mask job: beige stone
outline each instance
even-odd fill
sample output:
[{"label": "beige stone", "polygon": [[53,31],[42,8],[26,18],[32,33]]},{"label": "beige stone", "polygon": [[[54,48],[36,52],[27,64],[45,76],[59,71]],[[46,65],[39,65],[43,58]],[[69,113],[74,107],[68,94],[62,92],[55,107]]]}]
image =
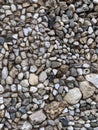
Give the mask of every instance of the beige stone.
[{"label": "beige stone", "polygon": [[95,89],[96,88],[87,81],[82,81],[84,82],[80,82],[80,89],[83,95],[83,99],[84,99],[91,97],[94,93]]},{"label": "beige stone", "polygon": [[56,102],[58,101],[55,101],[51,102],[51,103],[46,105],[44,109],[46,112],[48,116],[49,117],[53,119],[54,119],[62,113],[62,112],[65,108],[66,106],[67,108],[67,104],[68,105],[66,101]]},{"label": "beige stone", "polygon": [[82,95],[79,88],[74,88],[70,90],[69,91],[66,95],[65,94],[64,100],[68,102],[70,104],[75,104],[79,102],[82,96]]},{"label": "beige stone", "polygon": [[34,74],[30,74],[29,81],[30,85],[37,85],[38,83],[38,76]]}]

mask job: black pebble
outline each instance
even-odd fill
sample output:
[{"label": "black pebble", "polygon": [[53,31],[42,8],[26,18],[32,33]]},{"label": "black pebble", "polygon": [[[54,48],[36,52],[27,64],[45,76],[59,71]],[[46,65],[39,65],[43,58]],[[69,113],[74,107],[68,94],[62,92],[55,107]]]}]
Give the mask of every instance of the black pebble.
[{"label": "black pebble", "polygon": [[64,127],[68,126],[68,122],[67,118],[63,117],[59,119],[62,124],[63,128]]}]

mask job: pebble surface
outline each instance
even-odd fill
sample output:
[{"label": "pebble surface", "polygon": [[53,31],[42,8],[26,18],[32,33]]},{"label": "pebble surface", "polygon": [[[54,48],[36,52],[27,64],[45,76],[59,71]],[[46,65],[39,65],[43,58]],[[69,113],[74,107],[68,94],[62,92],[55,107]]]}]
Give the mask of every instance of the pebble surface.
[{"label": "pebble surface", "polygon": [[98,130],[98,0],[82,0],[84,1],[67,0],[63,1],[61,0],[0,0],[0,73],[0,130],[68,130]]}]

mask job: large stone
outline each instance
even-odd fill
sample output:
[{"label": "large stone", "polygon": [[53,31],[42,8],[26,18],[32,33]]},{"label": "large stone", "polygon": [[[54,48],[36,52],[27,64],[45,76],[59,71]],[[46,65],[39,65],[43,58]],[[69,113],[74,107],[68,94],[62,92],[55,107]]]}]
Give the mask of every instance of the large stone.
[{"label": "large stone", "polygon": [[42,110],[38,110],[40,111],[36,111],[32,113],[33,114],[29,116],[30,121],[32,124],[33,125],[37,125],[41,123],[46,119],[46,115],[44,114]]},{"label": "large stone", "polygon": [[39,76],[39,80],[40,82],[44,82],[47,78],[47,75],[45,71],[44,71],[42,72],[41,72]]},{"label": "large stone", "polygon": [[84,81],[80,83],[80,89],[83,95],[83,99],[84,99],[91,97],[94,93],[95,89],[96,88],[87,81]]},{"label": "large stone", "polygon": [[93,84],[97,89],[98,87],[98,74],[94,74],[92,73],[90,74],[89,74],[85,76],[86,80]]},{"label": "large stone", "polygon": [[38,76],[34,74],[30,74],[30,76],[29,81],[30,85],[37,85],[38,83]]},{"label": "large stone", "polygon": [[27,121],[25,121],[22,127],[22,130],[32,130],[32,125]]},{"label": "large stone", "polygon": [[79,102],[82,96],[81,92],[80,92],[79,88],[74,88],[70,90],[69,91],[65,96],[64,99],[65,100],[70,104],[75,104]]},{"label": "large stone", "polygon": [[46,105],[44,109],[46,112],[48,116],[49,117],[53,119],[54,119],[61,114],[61,113],[65,108],[66,106],[67,108],[67,104],[68,105],[66,101],[64,101],[58,102],[54,101]]}]

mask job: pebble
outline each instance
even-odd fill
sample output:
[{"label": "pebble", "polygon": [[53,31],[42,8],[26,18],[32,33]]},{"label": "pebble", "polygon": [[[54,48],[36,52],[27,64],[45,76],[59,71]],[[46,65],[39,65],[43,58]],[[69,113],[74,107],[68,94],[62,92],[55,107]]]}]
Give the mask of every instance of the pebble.
[{"label": "pebble", "polygon": [[4,88],[1,84],[0,86],[0,93],[1,95],[4,91]]},{"label": "pebble", "polygon": [[32,113],[29,117],[30,121],[32,125],[37,125],[41,123],[46,119],[46,115],[44,114],[42,110],[38,110],[38,111]]},{"label": "pebble", "polygon": [[30,74],[29,81],[30,85],[37,85],[38,83],[38,76],[34,74]]},{"label": "pebble", "polygon": [[4,124],[0,123],[0,129],[2,130],[2,127],[3,129]]},{"label": "pebble", "polygon": [[0,44],[3,44],[5,40],[3,37],[0,37]]},{"label": "pebble", "polygon": [[67,104],[66,101],[56,102],[58,101],[52,101],[51,103],[46,105],[44,109],[45,111],[49,116],[50,117],[52,118],[50,119],[55,119],[63,110],[66,106],[67,108]]},{"label": "pebble", "polygon": [[35,19],[37,19],[39,16],[38,12],[37,14],[36,12],[33,17]]},{"label": "pebble", "polygon": [[24,28],[23,31],[25,36],[28,36],[29,34],[32,30],[32,29],[28,27],[29,28]]},{"label": "pebble", "polygon": [[3,104],[4,100],[3,101],[3,97],[0,97],[0,105]]},{"label": "pebble", "polygon": [[28,87],[29,85],[29,83],[27,79],[25,79],[21,81],[20,84],[22,87]]},{"label": "pebble", "polygon": [[67,118],[63,117],[59,119],[63,126],[63,127],[67,127],[68,126],[68,122]]},{"label": "pebble", "polygon": [[[70,90],[69,91],[65,96],[64,99],[65,100],[70,104],[75,104],[79,102],[82,96],[81,91],[80,92],[79,88],[74,88]],[[76,94],[77,92],[77,96]]]},{"label": "pebble", "polygon": [[95,4],[98,4],[98,0],[93,0],[94,5]]},{"label": "pebble", "polygon": [[6,83],[10,85],[13,84],[13,78],[10,76],[9,75],[6,79]]},{"label": "pebble", "polygon": [[7,67],[4,67],[2,70],[2,78],[5,79],[6,79],[8,75],[8,71]]},{"label": "pebble", "polygon": [[11,8],[12,12],[16,11],[16,6],[13,4],[11,4]]},{"label": "pebble", "polygon": [[32,130],[32,125],[27,121],[26,120],[23,124],[22,128],[20,129],[25,130]]},{"label": "pebble", "polygon": [[28,130],[63,130],[61,129],[76,130],[96,130],[98,126],[97,118],[98,116],[97,112],[98,106],[98,89],[97,91],[98,85],[98,41],[98,28],[97,24],[98,18],[97,19],[98,7],[98,0],[89,0],[77,1],[71,0],[67,1],[53,0],[29,0],[31,1],[23,0],[0,0],[0,20],[0,73],[1,71],[0,80],[0,129],[8,130],[10,129],[17,130],[15,129]]},{"label": "pebble", "polygon": [[75,68],[71,68],[70,70],[71,76],[74,76],[72,77],[77,76],[77,70]]},{"label": "pebble", "polygon": [[98,88],[98,81],[97,83],[98,78],[98,74],[92,74],[94,73],[90,74],[89,74],[85,76],[86,80],[90,82],[97,88]]},{"label": "pebble", "polygon": [[35,72],[37,71],[37,67],[34,65],[30,67],[30,72],[34,73]]},{"label": "pebble", "polygon": [[60,86],[61,85],[57,83],[56,85],[55,83],[55,89],[57,89],[58,90]]},{"label": "pebble", "polygon": [[82,81],[84,82],[80,82],[80,89],[83,95],[83,99],[89,98],[90,97],[94,94],[95,90],[95,87],[91,85],[88,81]]},{"label": "pebble", "polygon": [[88,28],[88,33],[91,34],[93,33],[93,28],[91,27]]},{"label": "pebble", "polygon": [[39,76],[39,80],[40,82],[44,82],[47,78],[47,74],[44,70],[43,72],[41,72]]},{"label": "pebble", "polygon": [[37,92],[38,88],[36,87],[30,87],[30,92],[34,92],[33,93]]},{"label": "pebble", "polygon": [[58,62],[54,61],[53,63],[52,61],[52,68],[56,68],[60,67],[61,64]]}]

